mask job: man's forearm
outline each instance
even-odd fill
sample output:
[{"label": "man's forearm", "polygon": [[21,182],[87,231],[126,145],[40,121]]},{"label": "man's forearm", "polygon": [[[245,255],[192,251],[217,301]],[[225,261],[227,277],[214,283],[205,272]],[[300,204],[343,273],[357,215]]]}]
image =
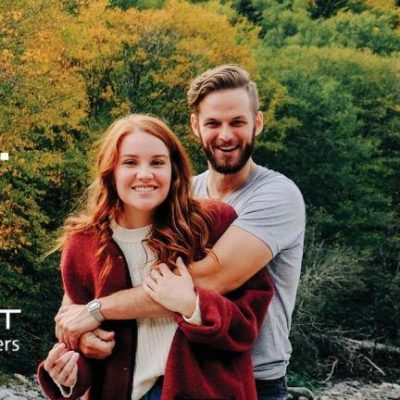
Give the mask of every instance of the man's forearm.
[{"label": "man's forearm", "polygon": [[102,305],[101,307],[101,311],[105,318],[111,320],[120,320],[141,318],[148,317],[155,317],[172,315],[172,312],[167,310],[150,298],[141,286],[129,289],[122,290],[106,297],[100,299]]},{"label": "man's forearm", "polygon": [[[259,239],[253,235],[235,226],[231,226],[218,241],[207,256],[190,267],[190,271],[197,286],[216,291],[221,294],[225,294],[234,290],[240,286],[272,260],[272,253],[269,247]],[[245,247],[242,243],[246,243]]]}]

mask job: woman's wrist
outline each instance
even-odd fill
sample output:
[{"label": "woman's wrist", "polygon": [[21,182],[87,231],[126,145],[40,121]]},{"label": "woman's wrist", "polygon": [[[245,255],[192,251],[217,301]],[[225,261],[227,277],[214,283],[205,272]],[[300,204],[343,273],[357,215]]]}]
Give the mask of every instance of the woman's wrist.
[{"label": "woman's wrist", "polygon": [[193,315],[196,310],[197,299],[197,295],[195,291],[193,291],[193,295],[185,301],[180,312],[181,315],[188,319],[190,319]]}]

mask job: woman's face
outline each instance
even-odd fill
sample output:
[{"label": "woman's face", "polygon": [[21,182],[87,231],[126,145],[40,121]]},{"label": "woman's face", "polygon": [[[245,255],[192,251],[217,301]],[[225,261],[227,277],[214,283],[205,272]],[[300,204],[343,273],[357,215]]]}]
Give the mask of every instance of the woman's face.
[{"label": "woman's face", "polygon": [[117,165],[114,171],[114,176],[117,192],[120,199],[124,205],[124,215],[117,221],[127,228],[137,228],[152,224],[155,211],[160,204],[167,198],[171,183],[172,166],[169,151],[166,145],[158,138],[148,133],[141,131],[136,131],[125,136],[120,145]]}]

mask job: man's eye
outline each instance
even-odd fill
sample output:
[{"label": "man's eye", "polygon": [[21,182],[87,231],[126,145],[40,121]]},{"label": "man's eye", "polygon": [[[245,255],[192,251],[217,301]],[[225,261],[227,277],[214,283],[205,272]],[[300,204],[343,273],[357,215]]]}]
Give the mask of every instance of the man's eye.
[{"label": "man's eye", "polygon": [[232,121],[232,126],[235,126],[236,127],[245,125],[245,121],[234,121],[233,123]]}]

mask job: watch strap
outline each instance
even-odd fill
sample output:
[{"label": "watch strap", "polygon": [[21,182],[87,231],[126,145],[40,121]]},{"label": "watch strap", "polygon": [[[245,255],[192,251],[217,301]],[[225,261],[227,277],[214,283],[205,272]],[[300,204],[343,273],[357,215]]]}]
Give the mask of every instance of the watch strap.
[{"label": "watch strap", "polygon": [[100,300],[96,299],[95,299],[87,303],[87,309],[91,315],[95,318],[98,323],[99,321],[99,323],[105,320],[105,318],[100,309],[101,308],[101,304]]}]

